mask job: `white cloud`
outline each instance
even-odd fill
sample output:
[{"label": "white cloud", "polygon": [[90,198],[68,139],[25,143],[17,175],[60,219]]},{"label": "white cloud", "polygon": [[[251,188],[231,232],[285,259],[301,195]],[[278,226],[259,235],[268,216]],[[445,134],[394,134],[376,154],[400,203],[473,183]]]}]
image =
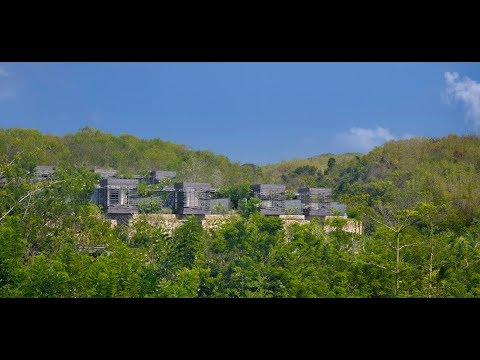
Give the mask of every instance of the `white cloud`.
[{"label": "white cloud", "polygon": [[398,139],[403,140],[407,140],[411,138],[416,137],[416,135],[407,133],[405,134],[404,134]]},{"label": "white cloud", "polygon": [[336,135],[336,142],[342,145],[349,151],[362,152],[367,152],[377,146],[381,145],[387,141],[401,139],[408,139],[413,137],[416,135],[409,134],[405,134],[401,136],[395,136],[387,129],[379,126],[373,129],[354,127],[350,128],[348,132],[344,133],[340,133]]},{"label": "white cloud", "polygon": [[447,103],[451,104],[456,102],[460,102],[464,104],[466,110],[466,114],[469,119],[471,119],[476,129],[480,129],[480,83],[477,82],[467,77],[460,78],[459,74],[455,72],[445,72],[444,76],[446,81],[445,98]]},{"label": "white cloud", "polygon": [[6,67],[0,66],[0,101],[8,100],[14,98],[16,95],[16,88],[15,84],[11,78],[9,78],[9,74],[5,68]]}]

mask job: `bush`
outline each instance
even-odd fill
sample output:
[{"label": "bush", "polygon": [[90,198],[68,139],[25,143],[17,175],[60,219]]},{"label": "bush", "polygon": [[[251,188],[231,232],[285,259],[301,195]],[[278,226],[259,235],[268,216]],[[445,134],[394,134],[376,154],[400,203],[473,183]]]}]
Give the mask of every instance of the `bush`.
[{"label": "bush", "polygon": [[243,217],[248,219],[252,213],[258,213],[260,208],[261,200],[253,197],[247,200],[245,199],[239,203],[239,209],[242,216]]},{"label": "bush", "polygon": [[227,210],[225,206],[219,203],[218,203],[214,206],[213,206],[211,210],[212,214],[219,214],[223,215],[227,214]]},{"label": "bush", "polygon": [[285,193],[285,199],[287,200],[291,200],[295,199],[295,192],[291,190],[286,190]]},{"label": "bush", "polygon": [[138,202],[138,209],[140,213],[155,213],[160,211],[162,207],[161,208],[161,204],[160,199],[156,198],[152,196],[152,197],[141,199]]}]

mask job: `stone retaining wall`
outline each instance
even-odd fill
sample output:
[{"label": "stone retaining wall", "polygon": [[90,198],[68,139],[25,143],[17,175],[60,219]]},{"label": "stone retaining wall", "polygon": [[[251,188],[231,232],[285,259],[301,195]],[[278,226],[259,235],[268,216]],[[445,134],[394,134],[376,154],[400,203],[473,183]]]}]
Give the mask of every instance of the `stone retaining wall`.
[{"label": "stone retaining wall", "polygon": [[[111,226],[114,227],[118,224],[129,224],[140,219],[145,219],[151,226],[160,227],[170,234],[185,221],[185,216],[177,214],[135,214],[128,216],[116,214],[109,214],[108,218],[111,222]],[[215,229],[223,225],[228,221],[233,220],[239,216],[238,214],[230,214],[226,215],[216,214],[207,214],[200,217],[204,229]],[[343,231],[351,233],[362,234],[363,230],[362,224],[360,221],[353,219],[349,219],[345,216],[328,216],[324,219],[328,222],[336,218],[345,219],[346,223],[343,227]],[[311,221],[311,217],[305,217],[305,215],[282,215],[278,216],[284,221],[284,228],[294,223],[302,224],[306,224]],[[333,226],[326,224],[324,228],[327,233],[336,230]]]}]

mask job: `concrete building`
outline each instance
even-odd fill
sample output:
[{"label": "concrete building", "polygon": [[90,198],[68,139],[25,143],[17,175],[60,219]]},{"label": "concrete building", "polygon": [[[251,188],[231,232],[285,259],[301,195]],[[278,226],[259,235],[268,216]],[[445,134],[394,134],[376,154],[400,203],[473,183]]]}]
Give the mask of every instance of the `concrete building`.
[{"label": "concrete building", "polygon": [[197,183],[183,182],[174,184],[175,196],[175,213],[185,215],[204,215],[210,213],[210,202],[212,190],[209,183]]},{"label": "concrete building", "polygon": [[161,182],[162,180],[167,179],[173,179],[177,176],[175,171],[166,171],[152,170],[149,177],[147,182],[150,184],[157,184]]},{"label": "concrete building", "polygon": [[100,180],[100,185],[98,199],[99,203],[105,210],[109,214],[133,214],[138,213],[138,179],[122,179],[111,177]]},{"label": "concrete building", "polygon": [[261,201],[260,208],[260,212],[265,215],[281,215],[285,214],[285,185],[269,184],[255,184],[250,186],[253,192],[253,197],[259,198]]},{"label": "concrete building", "polygon": [[332,215],[331,204],[332,203],[331,199],[332,189],[328,188],[311,188],[305,187],[298,189],[298,193],[301,201],[302,202],[303,212],[305,216],[321,216],[323,217]]},{"label": "concrete building", "polygon": [[55,167],[53,166],[48,166],[40,165],[35,167],[34,176],[37,181],[46,180],[51,178],[55,172]]},{"label": "concrete building", "polygon": [[100,174],[101,178],[104,179],[111,177],[116,177],[117,173],[118,172],[114,169],[107,169],[99,168],[95,168],[91,170],[92,172]]}]

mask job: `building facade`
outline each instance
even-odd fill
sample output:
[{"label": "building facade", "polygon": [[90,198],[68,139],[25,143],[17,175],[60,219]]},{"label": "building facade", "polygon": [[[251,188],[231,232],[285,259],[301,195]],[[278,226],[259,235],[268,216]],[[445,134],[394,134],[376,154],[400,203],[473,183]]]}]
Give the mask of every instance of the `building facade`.
[{"label": "building facade", "polygon": [[261,201],[260,208],[260,212],[265,215],[280,215],[285,214],[285,185],[269,184],[255,184],[250,186],[253,193],[253,197],[259,198]]},{"label": "building facade", "polygon": [[118,172],[114,169],[109,169],[97,168],[90,170],[95,173],[100,174],[101,178],[104,179],[111,177],[116,177],[117,173]]},{"label": "building facade", "polygon": [[46,180],[51,178],[55,172],[55,168],[54,166],[50,166],[38,165],[40,166],[36,166],[34,172],[34,176],[35,180],[39,181]]},{"label": "building facade", "polygon": [[332,189],[330,188],[311,188],[306,187],[300,188],[298,190],[299,197],[302,203],[303,212],[305,216],[319,216],[323,217],[332,215],[331,203],[332,203],[331,199]]},{"label": "building facade", "polygon": [[204,215],[210,213],[210,202],[212,191],[209,183],[197,183],[183,182],[174,184],[175,196],[175,207],[174,211],[178,214],[187,215]]},{"label": "building facade", "polygon": [[138,213],[138,179],[121,179],[112,177],[100,180],[100,185],[98,193],[98,202],[105,210],[109,214],[133,214]]},{"label": "building facade", "polygon": [[152,184],[159,184],[162,180],[167,179],[173,179],[177,176],[175,171],[166,171],[152,170],[148,179],[147,183]]}]

